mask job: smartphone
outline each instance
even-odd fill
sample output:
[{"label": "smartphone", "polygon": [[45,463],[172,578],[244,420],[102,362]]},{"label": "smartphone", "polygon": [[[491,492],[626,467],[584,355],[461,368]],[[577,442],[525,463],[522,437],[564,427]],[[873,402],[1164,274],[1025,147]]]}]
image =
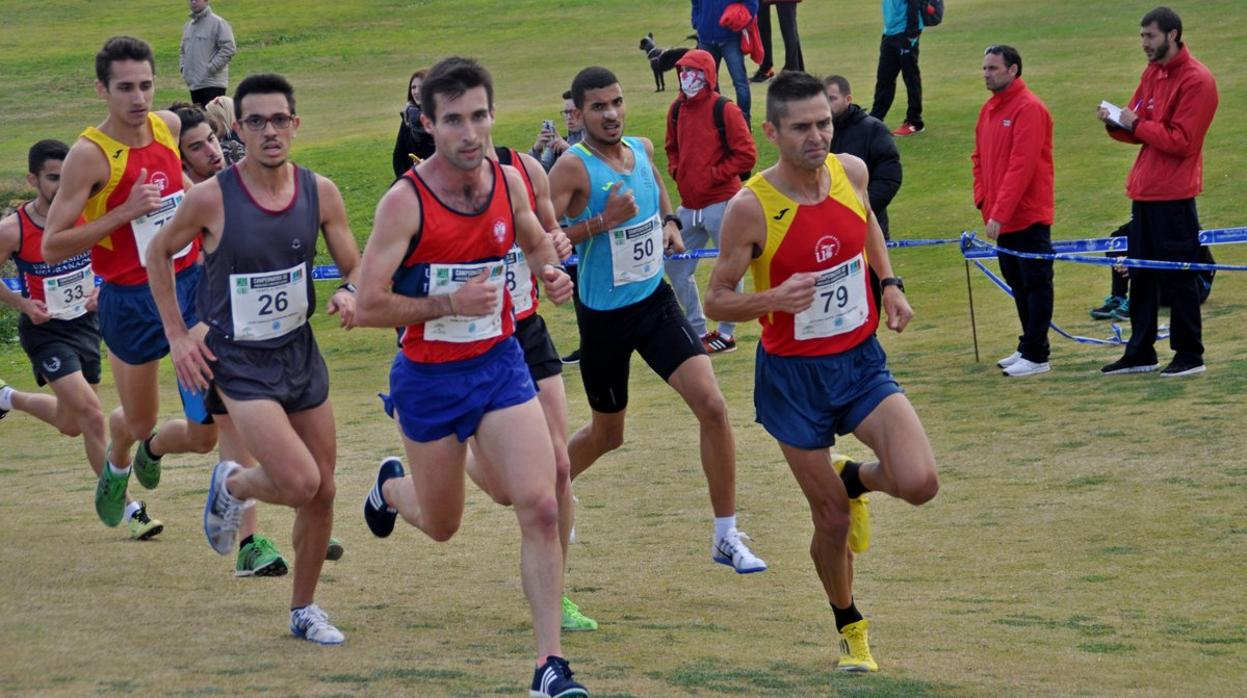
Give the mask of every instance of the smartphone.
[{"label": "smartphone", "polygon": [[555,129],[554,120],[547,119],[542,121],[542,129],[547,132],[554,133]]}]

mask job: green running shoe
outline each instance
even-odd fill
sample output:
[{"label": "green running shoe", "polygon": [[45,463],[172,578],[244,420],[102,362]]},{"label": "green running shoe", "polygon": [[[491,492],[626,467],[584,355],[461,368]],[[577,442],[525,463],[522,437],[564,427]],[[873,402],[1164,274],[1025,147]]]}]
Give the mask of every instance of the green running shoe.
[{"label": "green running shoe", "polygon": [[95,509],[100,519],[106,526],[115,527],[123,520],[125,506],[125,494],[129,477],[129,469],[125,475],[114,475],[109,465],[109,455],[111,451],[111,444],[109,444],[106,454],[105,462],[98,480],[95,496]]},{"label": "green running shoe", "polygon": [[151,437],[138,443],[133,461],[133,467],[134,473],[140,485],[147,489],[153,489],[158,486],[161,476],[161,458],[152,455],[147,445],[148,441],[157,434],[154,430]]},{"label": "green running shoe", "polygon": [[[2,391],[8,386],[7,382],[0,378],[0,391]],[[0,419],[2,419],[8,414],[10,410],[0,409]]]},{"label": "green running shoe", "polygon": [[262,576],[284,576],[288,570],[287,563],[271,541],[267,538],[259,534],[253,534],[251,542],[241,547],[237,555],[235,577]]},{"label": "green running shoe", "polygon": [[149,518],[144,502],[138,501],[139,508],[130,519],[129,526],[130,539],[141,541],[150,539],[163,531],[163,525],[160,521]]},{"label": "green running shoe", "polygon": [[344,554],[344,547],[338,539],[331,537],[328,544],[326,555],[326,560],[336,561],[342,558]]},{"label": "green running shoe", "polygon": [[562,618],[561,627],[563,631],[571,632],[582,631],[595,631],[598,627],[598,623],[594,620],[584,615],[576,604],[570,600],[567,596],[562,596]]}]

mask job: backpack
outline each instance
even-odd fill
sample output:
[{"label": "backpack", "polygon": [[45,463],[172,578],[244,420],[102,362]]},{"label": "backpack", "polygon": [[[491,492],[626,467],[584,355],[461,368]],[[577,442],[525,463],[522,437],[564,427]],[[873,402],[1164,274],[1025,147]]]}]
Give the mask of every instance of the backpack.
[{"label": "backpack", "polygon": [[936,26],[942,23],[945,7],[944,0],[924,0],[921,4],[922,19],[924,26],[929,27]]},{"label": "backpack", "polygon": [[[713,117],[720,142],[725,152],[731,153],[731,150],[726,132],[724,111],[726,106],[730,101],[727,97],[719,94],[713,108]],[[678,126],[678,119],[682,101],[677,99],[673,105],[671,117],[673,130]],[[752,171],[739,174],[740,181],[747,181],[752,175]]]}]

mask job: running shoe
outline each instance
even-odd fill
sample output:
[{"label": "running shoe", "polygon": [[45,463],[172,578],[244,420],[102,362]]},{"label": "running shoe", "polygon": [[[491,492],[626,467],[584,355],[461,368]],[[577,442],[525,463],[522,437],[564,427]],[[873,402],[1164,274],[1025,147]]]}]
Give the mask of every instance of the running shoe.
[{"label": "running shoe", "polygon": [[287,562],[277,549],[270,539],[259,534],[254,534],[251,541],[241,547],[237,554],[235,576],[240,577],[258,576],[265,577],[275,577],[287,574],[288,568]]},{"label": "running shoe", "polygon": [[562,630],[567,632],[586,631],[597,631],[598,625],[596,621],[584,615],[578,606],[565,595],[562,598],[562,621],[561,626]]},{"label": "running shoe", "polygon": [[151,519],[147,514],[144,502],[138,501],[139,508],[131,517],[128,525],[130,538],[137,541],[147,540],[157,535],[163,531],[163,524],[158,520]]},{"label": "running shoe", "polygon": [[1142,361],[1132,358],[1123,357],[1112,363],[1101,368],[1101,375],[1115,375],[1135,373],[1144,373],[1156,370],[1159,366],[1158,362],[1154,359],[1149,362]]},{"label": "running shoe", "polygon": [[326,555],[326,560],[336,561],[342,558],[344,554],[344,547],[338,539],[331,537],[328,544]]},{"label": "running shoe", "polygon": [[125,508],[125,495],[130,473],[129,468],[124,475],[114,475],[109,465],[111,450],[111,443],[107,446],[105,462],[98,479],[95,495],[95,509],[100,519],[106,526],[115,527],[123,520]]},{"label": "running shoe", "polygon": [[141,486],[149,490],[157,487],[161,477],[161,458],[151,454],[147,442],[157,434],[153,431],[151,437],[138,443],[133,460],[133,468],[136,478]]},{"label": "running shoe", "polygon": [[1018,350],[1008,356],[1003,358],[996,362],[996,364],[999,368],[1003,369],[1007,368],[1020,360],[1022,356]]},{"label": "running shoe", "polygon": [[1113,310],[1111,316],[1113,320],[1122,321],[1130,321],[1130,304],[1128,299],[1125,299],[1118,307]]},{"label": "running shoe", "polygon": [[[3,392],[8,386],[7,382],[0,378],[0,392]],[[0,409],[0,419],[3,419],[9,413],[10,409]]]},{"label": "running shoe", "polygon": [[755,83],[762,83],[767,81],[774,77],[775,73],[773,69],[768,69],[764,71],[760,69],[755,72],[755,74],[750,78],[750,82]]},{"label": "running shoe", "polygon": [[847,625],[840,632],[840,645],[841,653],[837,670],[844,672],[878,672],[878,666],[871,653],[868,638],[868,621],[864,619]]},{"label": "running shoe", "polygon": [[701,340],[704,348],[707,354],[714,354],[727,353],[737,350],[736,341],[731,337],[723,335],[717,331],[712,331],[702,335]]},{"label": "running shoe", "polygon": [[738,574],[745,574],[765,571],[767,567],[765,562],[753,554],[744,541],[749,539],[748,535],[733,528],[722,538],[714,542],[712,549],[712,559],[718,563],[733,567]]},{"label": "running shoe", "polygon": [[923,126],[918,126],[916,127],[908,122],[904,122],[900,127],[892,131],[892,135],[898,137],[904,137],[923,132],[926,128]]},{"label": "running shoe", "polygon": [[255,502],[240,500],[229,494],[226,485],[227,479],[242,468],[238,463],[231,461],[222,461],[215,466],[212,472],[209,492],[205,503],[203,521],[204,532],[210,546],[220,555],[227,555],[232,552],[243,512]]},{"label": "running shoe", "polygon": [[533,679],[529,694],[530,698],[569,698],[578,697],[587,698],[589,693],[582,685],[572,679],[574,672],[570,669],[568,661],[560,657],[551,655],[547,660],[545,664],[535,670]]},{"label": "running shoe", "polygon": [[561,362],[566,365],[575,365],[580,363],[581,357],[581,350],[578,348],[567,355],[561,358]]},{"label": "running shoe", "polygon": [[1105,297],[1103,305],[1090,310],[1089,312],[1091,319],[1101,320],[1112,319],[1117,316],[1113,313],[1128,301],[1123,297],[1114,295],[1110,295]]},{"label": "running shoe", "polygon": [[1206,371],[1206,366],[1202,360],[1193,360],[1176,357],[1159,373],[1163,377],[1176,377],[1196,374]]},{"label": "running shoe", "polygon": [[[851,551],[856,554],[863,553],[868,550],[871,542],[871,531],[869,505],[869,498],[864,494],[849,500],[850,526],[848,536],[848,544]],[[842,454],[833,453],[831,457],[834,470],[839,475],[848,463],[852,462],[850,458]]]},{"label": "running shoe", "polygon": [[381,538],[388,537],[393,531],[397,515],[397,510],[387,505],[383,496],[383,485],[387,480],[403,476],[404,472],[401,459],[394,457],[389,457],[381,462],[378,472],[376,482],[366,498],[364,505],[364,518],[369,528],[375,536]]},{"label": "running shoe", "polygon": [[329,623],[328,615],[318,606],[313,604],[291,610],[290,629],[291,633],[297,637],[322,645],[338,645],[343,643],[345,639],[344,635],[335,627]]}]

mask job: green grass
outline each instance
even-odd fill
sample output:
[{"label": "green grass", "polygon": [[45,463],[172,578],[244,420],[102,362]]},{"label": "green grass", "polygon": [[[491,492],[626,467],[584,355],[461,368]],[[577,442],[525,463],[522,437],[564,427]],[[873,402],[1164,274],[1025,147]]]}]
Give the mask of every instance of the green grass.
[{"label": "green grass", "polygon": [[[693,421],[675,395],[636,362],[626,448],[604,459],[576,483],[581,511],[567,584],[601,631],[566,637],[565,650],[596,695],[1237,695],[1247,690],[1247,613],[1244,609],[1242,395],[1247,383],[1247,295],[1240,275],[1222,274],[1204,311],[1209,373],[1170,384],[1150,375],[1104,380],[1095,373],[1116,351],[1054,340],[1052,375],[1006,384],[989,363],[1012,350],[1018,325],[1010,302],[975,272],[972,281],[982,362],[974,361],[963,263],[951,247],[895,251],[917,318],[903,336],[882,336],[892,366],[926,424],[941,467],[943,488],[938,499],[918,510],[876,495],[874,546],[856,562],[857,600],[869,618],[881,675],[849,678],[834,674],[835,628],[808,556],[809,514],[773,442],[752,420],[753,323],[740,327],[741,351],[714,359],[737,435],[740,517],[772,570],[739,578],[705,559],[710,525]],[[339,448],[336,534],[348,547],[344,560],[327,564],[318,599],[349,637],[344,648],[320,649],[289,639],[284,623],[290,580],[234,580],[231,560],[211,557],[197,528],[210,458],[170,457],[160,490],[142,494],[167,531],[151,544],[134,544],[97,522],[79,445],[18,413],[0,423],[0,550],[0,694],[514,695],[530,675],[531,633],[520,587],[514,516],[471,489],[462,531],[447,545],[433,545],[406,527],[384,542],[371,538],[357,513],[378,459],[399,449],[393,426],[377,408],[394,342],[386,331],[339,332],[319,314],[314,323],[332,373]],[[661,141],[663,112],[675,93],[656,94],[636,38],[651,30],[667,46],[686,34],[687,4],[673,0],[359,1],[310,3],[217,1],[243,43],[231,75],[277,69],[293,79],[303,122],[294,157],[339,183],[356,236],[366,239],[375,202],[387,186],[402,85],[412,70],[451,52],[480,57],[497,81],[495,142],[526,148],[579,67],[600,63],[617,71],[627,94],[629,132]],[[1011,42],[1025,57],[1025,78],[1055,115],[1058,239],[1105,234],[1129,215],[1123,184],[1135,150],[1109,140],[1093,117],[1099,99],[1125,99],[1143,68],[1136,21],[1153,3],[1137,1],[1014,3],[960,0],[922,42],[928,132],[901,142],[906,181],[890,212],[897,237],[938,238],[981,227],[969,193],[973,122],[986,94],[978,74],[983,46]],[[22,195],[25,149],[41,137],[68,139],[103,116],[92,86],[91,56],[109,34],[132,31],[156,45],[160,104],[186,97],[174,66],[184,4],[149,1],[33,3],[0,0],[0,202]],[[1204,0],[1181,7],[1191,48],[1218,78],[1222,104],[1207,141],[1201,215],[1205,227],[1241,225],[1247,83],[1239,0]],[[848,75],[859,102],[870,103],[878,40],[878,3],[804,3],[800,7],[802,41],[810,70]],[[1057,269],[1056,322],[1079,334],[1105,334],[1085,313],[1107,290],[1103,270],[1062,265]],[[0,376],[24,390],[35,388],[29,367],[0,311]],[[289,553],[290,511],[262,506],[261,528]],[[577,369],[566,373],[572,429],[588,418]],[[570,311],[543,310],[562,349],[577,341]],[[167,367],[161,402],[171,417],[177,401]],[[1247,263],[1245,251],[1226,246],[1216,252],[1225,262]],[[100,391],[106,410],[117,404],[108,372]],[[761,161],[772,162],[775,149],[762,142]]]}]

